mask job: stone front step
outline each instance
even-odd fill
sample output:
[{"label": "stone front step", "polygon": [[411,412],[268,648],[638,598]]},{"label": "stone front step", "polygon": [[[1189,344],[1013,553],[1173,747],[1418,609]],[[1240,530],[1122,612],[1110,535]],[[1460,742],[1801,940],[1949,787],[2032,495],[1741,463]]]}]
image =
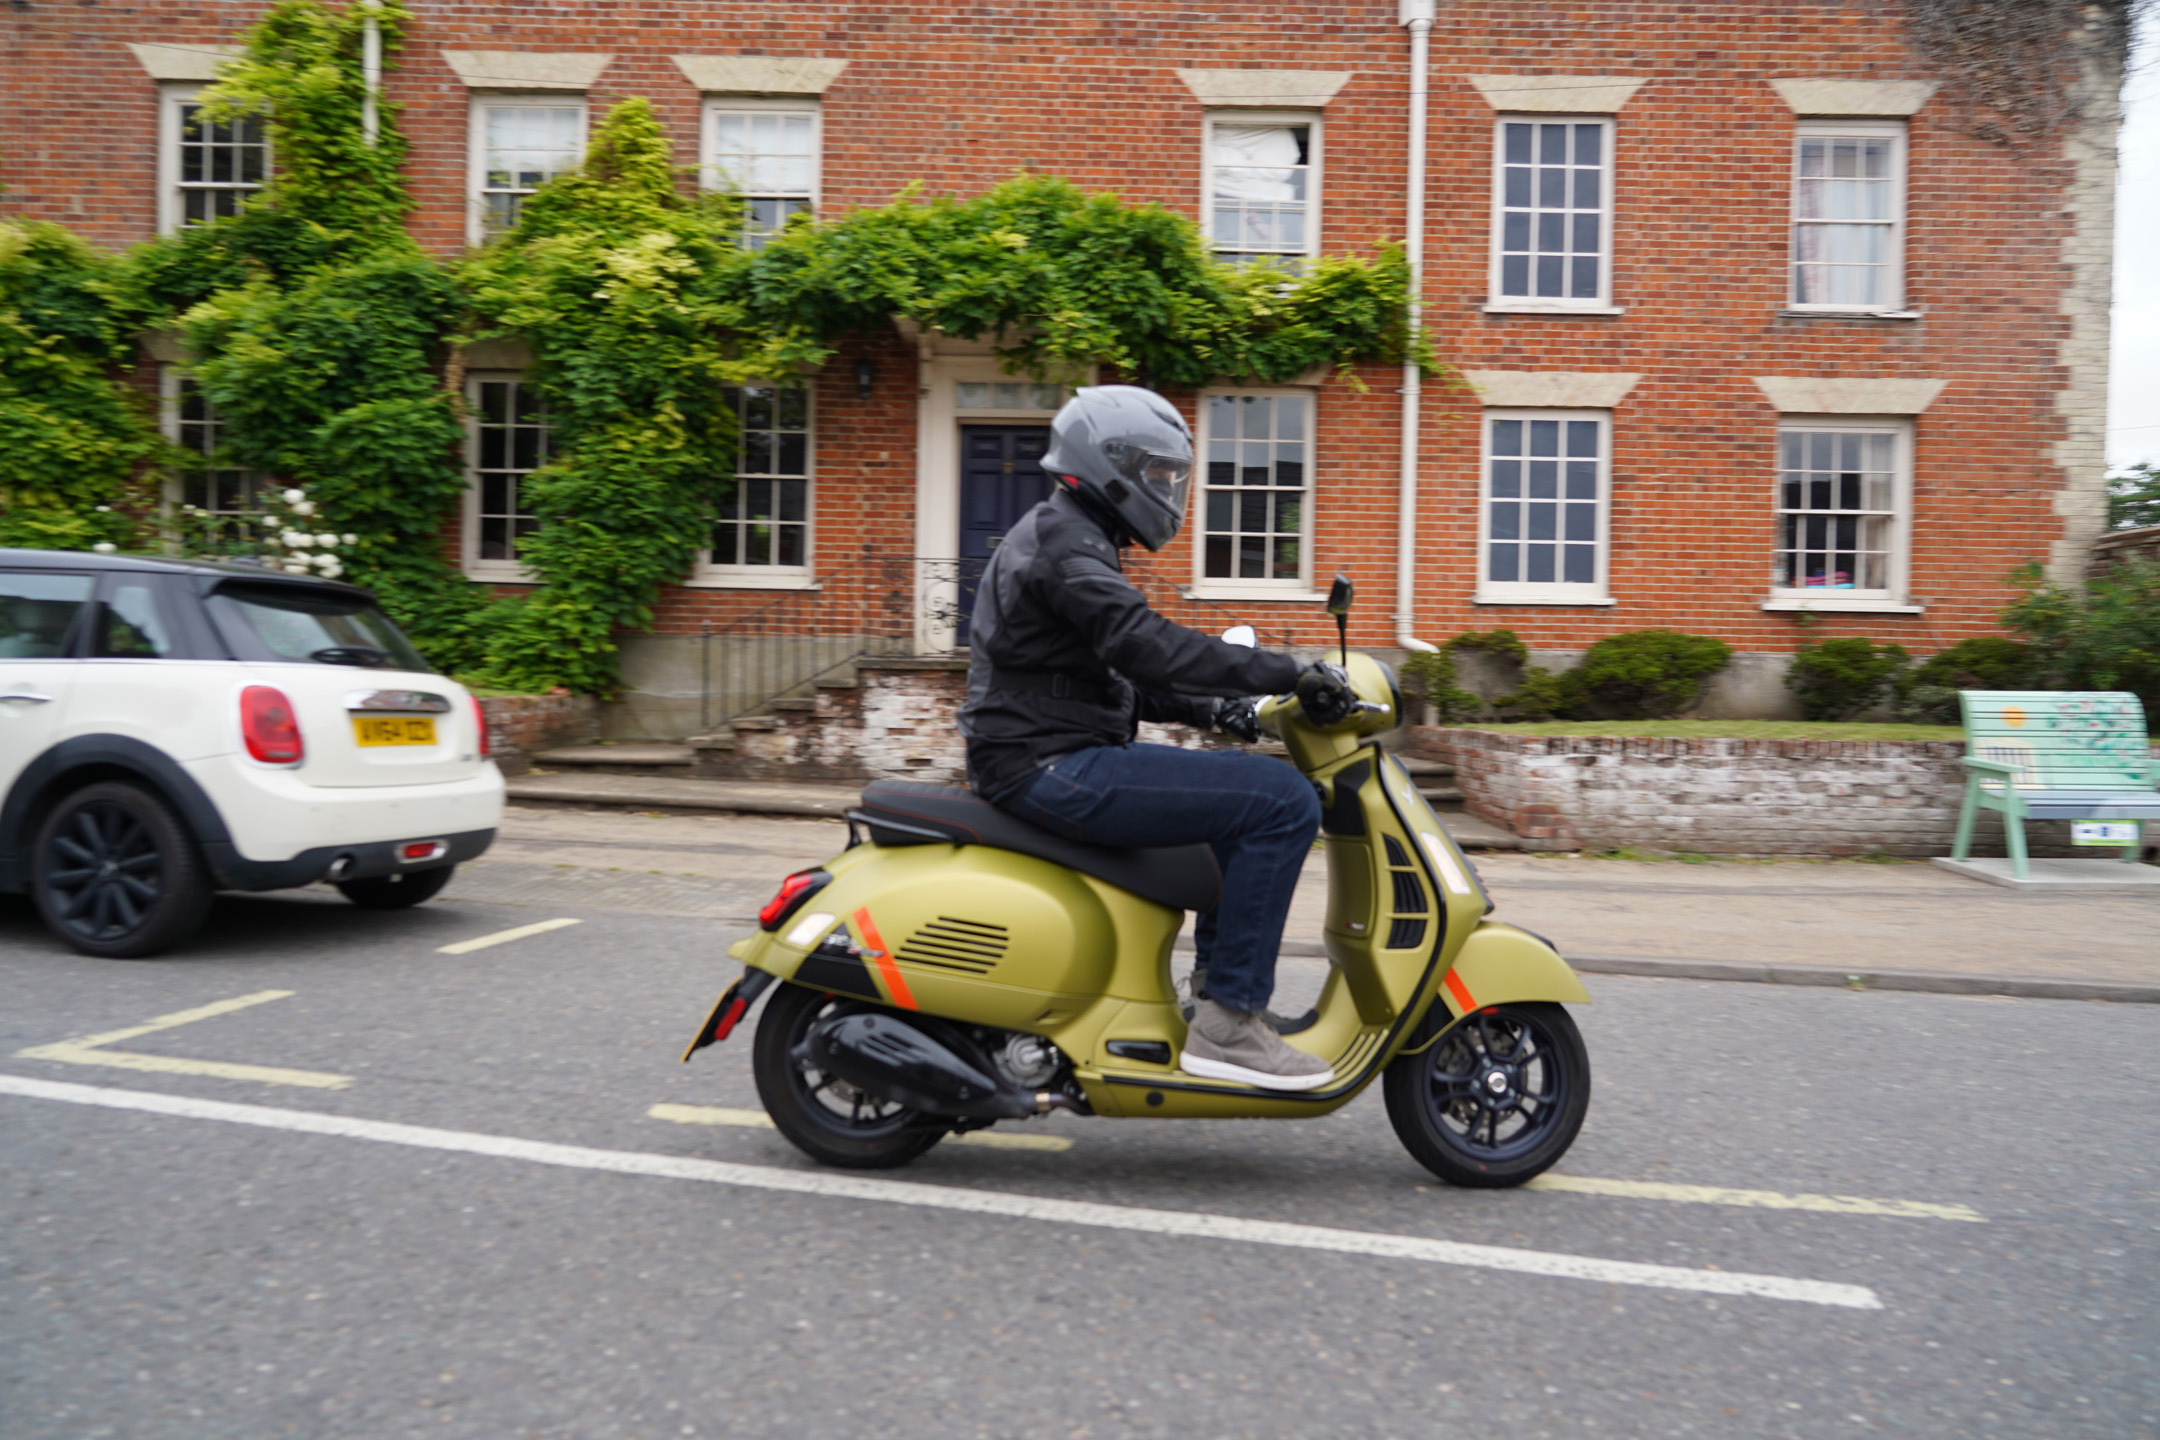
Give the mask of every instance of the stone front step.
[{"label": "stone front step", "polygon": [[[861,788],[854,786],[685,779],[590,772],[524,776],[508,781],[508,797],[512,803],[584,806],[626,810],[787,815],[838,818],[859,804]],[[1519,850],[1518,837],[1465,813],[1446,816],[1446,827],[1466,850]]]},{"label": "stone front step", "polygon": [[558,748],[542,751],[530,757],[537,766],[552,771],[625,776],[690,778],[695,761],[695,751],[688,745],[649,744],[594,744]]}]

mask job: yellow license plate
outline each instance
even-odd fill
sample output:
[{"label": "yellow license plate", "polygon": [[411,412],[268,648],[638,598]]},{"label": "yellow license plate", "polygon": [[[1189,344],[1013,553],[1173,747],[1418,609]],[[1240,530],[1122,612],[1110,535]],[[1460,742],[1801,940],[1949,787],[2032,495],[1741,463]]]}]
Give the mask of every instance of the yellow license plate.
[{"label": "yellow license plate", "polygon": [[354,717],[353,722],[357,744],[364,747],[381,746],[433,745],[436,741],[435,720],[427,717]]}]

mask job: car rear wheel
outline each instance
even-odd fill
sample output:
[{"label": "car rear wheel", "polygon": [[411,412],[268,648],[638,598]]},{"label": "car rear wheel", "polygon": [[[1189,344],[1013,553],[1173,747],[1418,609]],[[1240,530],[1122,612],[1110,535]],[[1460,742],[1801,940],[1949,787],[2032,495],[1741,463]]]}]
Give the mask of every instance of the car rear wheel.
[{"label": "car rear wheel", "polygon": [[38,830],[33,856],[33,898],[45,923],[62,940],[82,953],[105,958],[140,958],[155,954],[191,936],[207,915],[213,892],[196,845],[180,820],[158,796],[125,782],[102,782],[74,792],[57,805]]},{"label": "car rear wheel", "polygon": [[337,887],[347,899],[364,908],[387,911],[414,907],[434,897],[444,888],[455,873],[456,866],[450,865],[425,870],[399,873],[336,883]]}]

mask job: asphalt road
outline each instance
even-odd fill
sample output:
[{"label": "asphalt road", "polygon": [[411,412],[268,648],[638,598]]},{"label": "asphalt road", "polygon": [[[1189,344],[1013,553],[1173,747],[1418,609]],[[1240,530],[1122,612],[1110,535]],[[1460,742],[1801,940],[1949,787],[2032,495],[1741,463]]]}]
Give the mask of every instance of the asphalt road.
[{"label": "asphalt road", "polygon": [[[1033,1147],[944,1144],[897,1177],[1021,1214],[774,1188],[823,1178],[768,1129],[653,1116],[756,1105],[742,1036],[682,1067],[675,1055],[732,969],[713,921],[590,908],[455,902],[384,916],[310,895],[224,899],[201,942],[162,962],[93,962],[48,942],[19,900],[0,910],[0,1434],[11,1440],[186,1437],[1159,1436],[2160,1436],[2160,1012],[2144,1007],[1593,977],[1583,1024],[1597,1073],[1590,1119],[1559,1175],[1680,1187],[1656,1197],[1561,1190],[1465,1193],[1433,1181],[1396,1144],[1375,1094],[1314,1123],[1049,1120],[1015,1128]],[[1410,1237],[1661,1267],[1659,1276],[1752,1275],[1866,1288],[1873,1310],[1272,1243],[1263,1227],[1221,1226],[1224,1239],[1149,1232],[1151,1211],[1295,1224],[1365,1237]],[[580,922],[452,956],[438,947],[551,918]],[[1119,1207],[1088,1226],[1026,1210],[1041,1197]],[[132,1036],[113,1033],[240,998],[250,1003]],[[1783,1209],[1826,1194],[1895,1204]],[[111,1108],[146,1093],[182,1113]]]}]

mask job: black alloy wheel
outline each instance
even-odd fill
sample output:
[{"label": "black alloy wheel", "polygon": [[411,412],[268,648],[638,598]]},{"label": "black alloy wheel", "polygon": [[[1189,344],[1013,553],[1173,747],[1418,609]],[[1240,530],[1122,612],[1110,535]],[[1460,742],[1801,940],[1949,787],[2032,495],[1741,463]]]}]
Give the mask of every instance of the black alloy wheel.
[{"label": "black alloy wheel", "polygon": [[338,882],[335,887],[349,900],[360,907],[381,911],[393,911],[414,907],[434,897],[448,884],[456,869],[455,864],[423,870],[399,872],[377,877]]},{"label": "black alloy wheel", "polygon": [[138,958],[152,955],[192,936],[207,914],[213,894],[206,870],[191,836],[166,804],[148,790],[122,782],[99,782],[67,796],[47,815],[34,841],[32,889],[35,904],[49,929],[78,952],[105,958]]},{"label": "black alloy wheel", "polygon": [[788,983],[775,987],[760,1018],[753,1051],[753,1073],[762,1103],[781,1135],[816,1160],[841,1168],[878,1169],[902,1166],[934,1146],[948,1132],[945,1124],[906,1107],[881,1100],[795,1056],[816,1022],[855,1011],[881,1008]]},{"label": "black alloy wheel", "polygon": [[1382,1082],[1387,1111],[1400,1141],[1422,1165],[1451,1184],[1479,1189],[1520,1185],[1556,1163],[1577,1137],[1591,1096],[1587,1050],[1571,1017],[1559,1004],[1540,1002],[1487,1007],[1452,1024],[1445,1006],[1436,1002],[1410,1049],[1391,1063]]}]

